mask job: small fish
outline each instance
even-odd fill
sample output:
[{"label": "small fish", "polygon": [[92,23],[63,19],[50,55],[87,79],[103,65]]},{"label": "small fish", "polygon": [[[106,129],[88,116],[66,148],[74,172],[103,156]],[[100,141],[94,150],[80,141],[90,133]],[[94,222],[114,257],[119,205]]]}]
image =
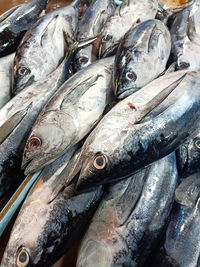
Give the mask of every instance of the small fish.
[{"label": "small fish", "polygon": [[78,256],[77,267],[85,267],[142,266],[149,253],[158,241],[169,216],[172,204],[174,193],[178,178],[176,166],[175,152],[156,162],[132,176],[109,187],[109,191],[104,196],[81,243]]},{"label": "small fish", "polygon": [[16,52],[14,63],[14,77],[13,94],[16,94],[21,91],[24,87],[28,86],[34,82],[44,80],[48,74],[52,73],[58,66],[63,59],[69,46],[65,41],[73,43],[72,39],[75,33],[78,20],[78,11],[80,0],[77,0],[70,5],[56,10],[44,16],[37,21],[27,32],[21,42]]},{"label": "small fish", "polygon": [[0,16],[0,56],[3,56],[11,53],[14,52],[23,36],[28,29],[36,22],[41,12],[45,9],[48,2],[48,0],[31,0],[33,1],[23,3],[23,4],[17,6],[12,8]]},{"label": "small fish", "polygon": [[109,17],[104,25],[100,38],[99,53],[99,57],[106,57],[114,54],[121,40],[128,30],[139,22],[142,22],[149,19],[153,19],[156,15],[158,4],[156,0],[140,0],[142,1],[134,0],[125,0],[121,5],[117,7],[114,13]]},{"label": "small fish", "polygon": [[[105,22],[115,9],[115,6],[114,1],[110,0],[96,0],[92,2],[92,3],[87,9],[82,18],[79,22],[78,25],[77,31],[77,35],[76,39],[79,41],[83,39],[91,37],[96,35],[99,34]],[[87,47],[80,49],[76,54],[74,58],[74,68],[75,72],[87,66],[97,59],[98,54],[97,43],[98,42],[94,42],[94,43]]]},{"label": "small fish", "polygon": [[159,76],[165,69],[170,54],[171,46],[171,39],[170,34],[166,26],[162,22],[158,20],[152,19],[141,23],[129,30],[122,40],[117,50],[115,60],[113,80],[113,85],[114,91],[118,98],[123,98],[128,96]]},{"label": "small fish", "polygon": [[13,66],[14,58],[15,54],[13,53],[9,55],[1,58],[0,59],[0,82],[1,80],[0,89],[0,109],[10,100],[10,96],[12,87],[13,80],[12,82],[13,74]]},{"label": "small fish", "polygon": [[[123,100],[117,104],[107,113],[88,137],[83,146],[80,155],[72,169],[67,182],[68,185],[77,173],[80,173],[77,185],[77,190],[82,191],[99,184],[109,183],[116,180],[126,178],[140,169],[172,152],[181,144],[195,131],[197,121],[199,117],[200,99],[200,76],[199,72],[190,71],[180,71],[165,75],[153,81],[138,91]],[[191,85],[193,90],[191,95]]]},{"label": "small fish", "polygon": [[[111,79],[114,61],[114,57],[110,57],[96,62],[90,65],[86,68],[78,72],[69,79],[51,99],[41,113],[32,129],[27,142],[23,157],[22,168],[26,168],[25,173],[30,173],[43,167],[56,158],[61,155],[71,147],[85,137],[100,119],[107,104],[111,102],[113,95],[111,87]],[[31,145],[35,139],[39,140],[36,147]]]},{"label": "small fish", "polygon": [[[101,187],[97,188],[91,192],[83,194],[75,195],[74,189],[74,185],[64,189],[55,199],[51,199],[52,192],[65,180],[66,176],[70,169],[73,162],[76,158],[79,152],[74,152],[77,147],[74,147],[43,170],[39,179],[27,197],[22,207],[14,226],[2,260],[1,267],[15,266],[18,267],[27,266],[48,267],[55,263],[80,237],[87,226],[101,198],[103,192]],[[65,173],[62,172],[65,167]]]}]

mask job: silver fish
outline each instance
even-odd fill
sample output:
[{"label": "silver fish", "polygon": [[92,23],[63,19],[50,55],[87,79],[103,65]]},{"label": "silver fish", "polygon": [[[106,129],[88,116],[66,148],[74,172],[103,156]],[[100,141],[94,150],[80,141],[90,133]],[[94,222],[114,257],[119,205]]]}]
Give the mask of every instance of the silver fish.
[{"label": "silver fish", "polygon": [[152,19],[141,23],[129,30],[122,40],[117,50],[115,60],[113,80],[113,85],[114,91],[118,98],[123,98],[129,95],[144,86],[151,81],[156,78],[164,71],[170,54],[171,46],[171,39],[170,34],[166,26],[162,22],[158,20]]},{"label": "silver fish", "polygon": [[100,40],[101,38],[99,49],[99,57],[106,57],[114,54],[121,40],[125,34],[132,26],[137,24],[138,22],[142,22],[149,19],[153,19],[157,13],[158,4],[156,0],[140,0],[142,1],[134,0],[125,0],[121,5],[117,7],[114,13],[109,17],[104,26],[101,35]]},{"label": "silver fish", "polygon": [[77,0],[73,3],[63,8],[58,9],[44,16],[26,33],[19,46],[16,53],[14,61],[14,80],[13,93],[15,94],[21,91],[25,87],[36,81],[44,80],[47,76],[49,74],[56,69],[64,57],[66,53],[67,49],[66,38],[69,42],[72,39],[75,33],[78,21],[78,9],[80,1],[81,0]]},{"label": "silver fish", "polygon": [[177,174],[175,152],[168,156],[154,163],[150,166],[140,171],[131,177],[114,185],[109,187],[109,192],[104,196],[81,243],[77,264],[78,267],[91,267],[138,266],[142,266],[142,264],[147,257],[149,253],[154,247],[157,240],[159,239],[166,222],[170,213],[174,192],[177,182],[178,175]]},{"label": "silver fish", "polygon": [[[29,173],[44,166],[61,155],[71,147],[85,137],[88,133],[100,119],[107,103],[111,102],[112,98],[111,79],[112,69],[113,71],[114,57],[104,59],[92,64],[85,69],[78,72],[69,79],[51,99],[39,116],[29,136],[23,157],[22,168],[26,167],[25,173]],[[36,147],[30,147],[30,145],[36,137],[40,141],[40,145]]]}]

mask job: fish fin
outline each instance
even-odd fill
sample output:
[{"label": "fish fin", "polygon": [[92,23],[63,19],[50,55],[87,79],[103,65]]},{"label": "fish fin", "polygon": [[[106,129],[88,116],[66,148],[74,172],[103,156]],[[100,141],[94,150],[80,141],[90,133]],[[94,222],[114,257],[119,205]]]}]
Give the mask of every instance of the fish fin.
[{"label": "fish fin", "polygon": [[51,20],[47,25],[44,30],[42,35],[41,36],[40,44],[41,46],[45,46],[45,43],[49,41],[47,40],[50,40],[50,38],[52,42],[52,38],[52,37],[54,33],[56,28],[56,24],[58,17],[58,15],[55,16],[55,17],[51,19]]},{"label": "fish fin", "polygon": [[152,46],[151,43],[155,32],[157,28],[156,24],[155,24],[151,31],[150,36],[148,41],[147,52],[147,53],[151,53],[150,52]]},{"label": "fish fin", "polygon": [[15,12],[21,5],[17,5],[19,6],[16,6],[10,9],[4,13],[0,16],[0,24],[2,22]]},{"label": "fish fin", "polygon": [[0,128],[0,144],[4,142],[4,141],[18,125],[24,118],[26,115],[29,109],[32,105],[32,103],[31,103],[23,110],[17,112],[13,115],[7,120],[4,123]]}]

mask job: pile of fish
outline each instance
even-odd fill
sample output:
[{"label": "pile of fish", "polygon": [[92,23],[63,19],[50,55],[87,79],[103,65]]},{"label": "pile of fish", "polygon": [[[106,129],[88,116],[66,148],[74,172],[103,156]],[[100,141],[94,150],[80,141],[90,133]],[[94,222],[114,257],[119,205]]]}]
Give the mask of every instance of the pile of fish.
[{"label": "pile of fish", "polygon": [[[200,265],[200,89],[200,0],[184,1],[149,0],[94,0],[90,1],[76,0],[70,4],[49,13],[43,13],[49,0],[32,0],[8,11],[0,17],[0,73],[1,77],[0,96],[0,198],[5,197],[10,192],[17,189],[16,193],[0,214],[0,234],[6,229],[8,212],[10,219],[23,200],[23,204],[15,222],[0,267],[50,267],[72,247],[76,241],[81,239],[77,260],[77,267],[154,266],[194,267]],[[87,1],[87,8],[83,14],[80,11]],[[19,201],[15,209],[12,205]]]}]

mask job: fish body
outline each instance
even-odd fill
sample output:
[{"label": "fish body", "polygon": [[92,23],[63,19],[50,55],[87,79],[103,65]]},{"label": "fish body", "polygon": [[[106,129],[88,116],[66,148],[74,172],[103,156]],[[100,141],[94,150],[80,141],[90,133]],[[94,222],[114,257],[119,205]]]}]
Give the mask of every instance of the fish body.
[{"label": "fish body", "polygon": [[[200,98],[199,85],[200,81],[198,72],[179,71],[165,75],[153,81],[143,88],[120,102],[116,105],[107,113],[88,137],[85,142],[82,148],[81,154],[69,176],[68,183],[73,179],[74,175],[80,171],[79,178],[77,184],[77,190],[84,190],[95,185],[110,182],[119,179],[126,178],[140,169],[172,152],[181,144],[195,131],[196,123],[198,119]],[[191,86],[193,90],[191,95]]]},{"label": "fish body", "polygon": [[47,79],[42,82],[38,82],[28,87],[13,98],[0,110],[0,151],[1,155],[0,164],[0,197],[9,189],[9,187],[16,183],[18,184],[20,175],[22,176],[21,165],[22,158],[24,147],[26,143],[26,138],[27,138],[32,126],[36,119],[39,113],[48,100],[56,91],[61,84],[62,72],[65,66],[63,61],[56,71],[49,75]]},{"label": "fish body", "polygon": [[1,80],[0,89],[0,109],[9,101],[12,87],[13,80],[12,82],[14,56],[14,53],[10,54],[10,55],[0,58],[0,82]]},{"label": "fish body", "polygon": [[131,27],[135,25],[139,22],[142,22],[149,19],[153,19],[155,16],[157,11],[158,5],[157,1],[153,0],[142,1],[132,0],[125,0],[121,5],[117,7],[114,13],[109,17],[104,25],[100,38],[99,55],[101,57],[106,57],[114,54],[121,40],[125,34]]},{"label": "fish body", "polygon": [[[79,21],[77,31],[77,35],[76,39],[79,40],[91,37],[96,35],[100,33],[103,26],[108,17],[110,16],[115,9],[115,6],[114,1],[106,0],[94,0],[91,4],[86,10],[81,20]],[[74,70],[77,71],[87,66],[96,60],[98,55],[97,42],[94,42],[94,43],[87,47],[80,49],[76,54],[74,58]]]},{"label": "fish body", "polygon": [[[20,265],[20,255],[25,251],[27,262],[28,260],[27,266],[48,267],[57,261],[74,243],[80,236],[86,227],[98,204],[102,194],[101,186],[93,191],[88,193],[78,195],[74,195],[74,187],[73,185],[67,188],[63,191],[52,201],[50,201],[52,191],[65,180],[65,176],[69,170],[71,162],[75,159],[77,153],[73,154],[76,147],[74,147],[43,170],[39,179],[27,197],[23,205],[13,228],[1,265],[2,267],[13,266],[21,266],[16,264],[17,261]],[[64,168],[68,168],[63,177],[62,172]]]},{"label": "fish body", "polygon": [[170,34],[167,28],[164,23],[158,20],[152,19],[153,20],[148,20],[141,23],[129,30],[122,40],[117,50],[115,60],[113,80],[113,86],[115,94],[120,98],[126,97],[139,89],[144,86],[151,81],[156,78],[164,71],[170,54],[171,46],[171,39]]},{"label": "fish body", "polygon": [[48,2],[48,0],[32,0],[32,1],[24,3],[9,10],[0,16],[0,56],[3,56],[8,54],[14,52],[24,34],[32,25],[32,24],[36,22],[41,12],[45,9]]},{"label": "fish body", "polygon": [[101,202],[83,239],[79,251],[77,265],[79,267],[88,266],[103,267],[116,266],[141,266],[145,259],[153,248],[161,233],[170,213],[174,192],[178,178],[176,165],[175,152],[156,162],[127,179],[110,186],[108,193],[104,197]]},{"label": "fish body", "polygon": [[72,146],[77,143],[89,133],[89,132],[100,119],[106,106],[112,99],[111,79],[114,61],[113,57],[104,59],[92,64],[85,69],[78,72],[71,77],[50,100],[39,116],[33,128],[27,141],[27,145],[36,137],[41,140],[41,145],[34,149],[26,147],[24,153],[22,166],[26,168],[25,173],[29,173],[44,166],[54,159],[61,155]]},{"label": "fish body", "polygon": [[47,76],[49,74],[55,70],[63,59],[66,53],[67,49],[66,39],[70,41],[75,33],[78,20],[78,9],[80,0],[77,1],[68,6],[58,9],[47,14],[38,20],[25,35],[20,44],[16,52],[14,63],[14,78],[13,93],[15,94],[21,91],[25,87],[36,81],[44,80]]}]

